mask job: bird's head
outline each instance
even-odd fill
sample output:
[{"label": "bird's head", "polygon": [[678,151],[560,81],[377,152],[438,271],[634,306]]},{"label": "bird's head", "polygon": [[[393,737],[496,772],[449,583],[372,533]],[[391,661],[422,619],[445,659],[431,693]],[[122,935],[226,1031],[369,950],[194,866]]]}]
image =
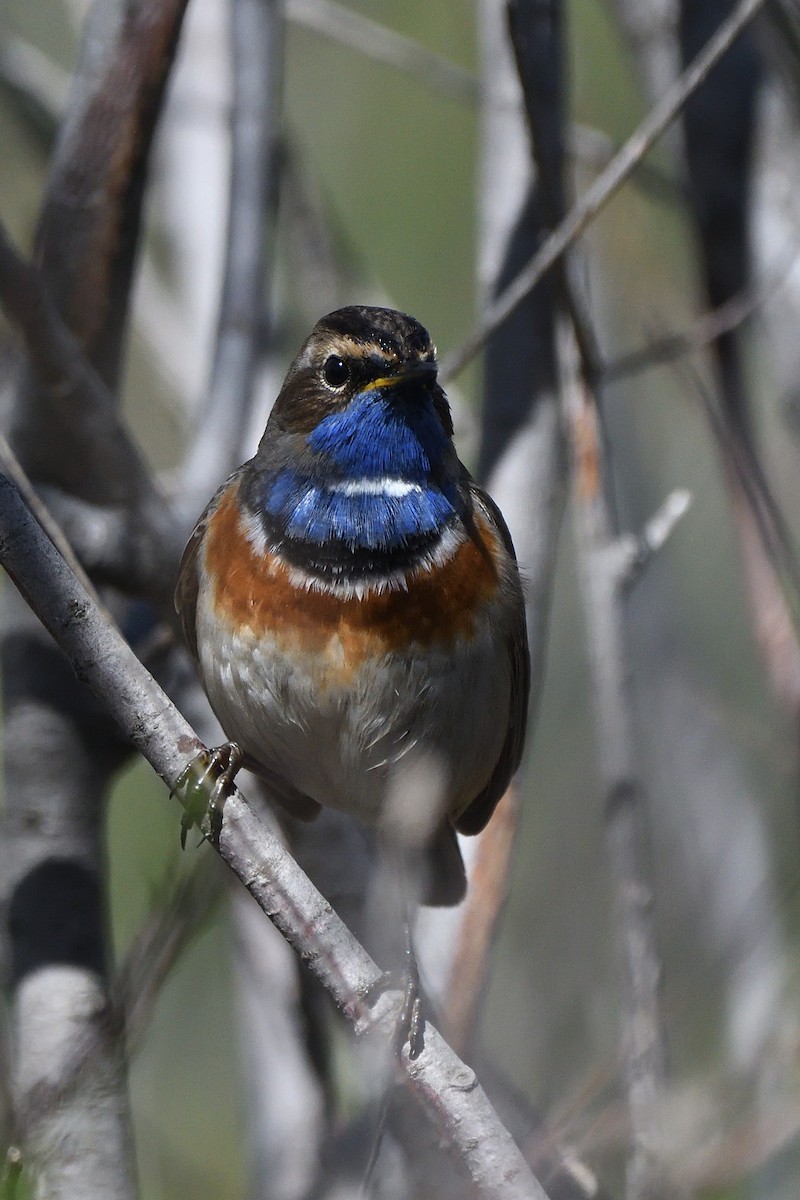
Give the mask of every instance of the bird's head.
[{"label": "bird's head", "polygon": [[[317,323],[291,365],[276,402],[265,439],[267,443],[276,426],[285,431],[311,436],[320,424],[350,430],[367,408],[391,404],[399,413],[427,408],[435,412],[445,437],[452,437],[452,423],[446,398],[437,381],[436,350],[426,329],[413,317],[391,309],[350,305],[327,315]],[[352,418],[335,420],[354,406],[357,414]]]},{"label": "bird's head", "polygon": [[425,328],[411,316],[385,308],[353,306],[332,312],[317,323],[289,369],[253,463],[259,482],[247,490],[272,531],[272,542],[381,548],[394,553],[431,540],[461,511],[460,468],[452,440],[453,427],[447,400],[437,381],[436,351]]}]

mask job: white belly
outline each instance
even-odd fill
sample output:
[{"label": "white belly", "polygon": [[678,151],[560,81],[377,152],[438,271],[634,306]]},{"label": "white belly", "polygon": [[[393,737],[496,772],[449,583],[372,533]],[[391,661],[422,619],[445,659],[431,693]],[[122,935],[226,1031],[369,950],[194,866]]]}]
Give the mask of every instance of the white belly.
[{"label": "white belly", "polygon": [[457,816],[489,781],[509,729],[510,671],[506,649],[498,643],[490,613],[480,622],[475,638],[452,649],[424,647],[365,661],[354,670],[346,670],[341,645],[334,636],[322,653],[291,654],[271,637],[256,638],[249,630],[233,632],[210,613],[201,595],[197,613],[201,672],[210,701],[227,735],[262,765],[317,802],[350,812],[368,823],[379,822],[389,792],[407,805],[406,792],[425,780],[435,796],[420,797],[420,806],[436,805],[430,820],[438,820],[445,811]]}]

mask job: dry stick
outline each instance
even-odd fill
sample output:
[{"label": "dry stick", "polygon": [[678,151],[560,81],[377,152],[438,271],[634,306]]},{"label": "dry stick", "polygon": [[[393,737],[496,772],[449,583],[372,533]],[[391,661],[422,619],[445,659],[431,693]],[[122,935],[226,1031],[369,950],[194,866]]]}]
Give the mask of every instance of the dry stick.
[{"label": "dry stick", "polygon": [[468,338],[443,363],[442,376],[446,380],[459,372],[484,346],[489,337],[503,322],[603,208],[657,139],[675,118],[688,98],[707,76],[709,72],[767,0],[739,0],[738,4],[671,89],[654,107],[564,220],[506,289],[489,307],[487,312]]},{"label": "dry stick", "polygon": [[617,912],[616,931],[624,982],[622,1036],[626,1086],[633,1145],[628,1165],[627,1200],[654,1200],[663,1193],[662,1166],[659,1160],[656,1105],[663,1094],[666,1072],[666,1052],[660,1006],[660,968],[652,911],[652,892],[647,864],[644,792],[638,773],[627,682],[622,610],[625,586],[634,562],[635,539],[623,539],[616,535],[606,497],[603,456],[596,403],[575,375],[565,383],[565,404],[572,437],[579,561],[592,671],[599,772],[605,796],[607,845]]},{"label": "dry stick", "polygon": [[[0,560],[28,603],[64,651],[76,673],[103,701],[116,721],[169,787],[173,789],[202,746],[197,736],[142,665],[123,638],[77,580],[29,512],[14,484],[0,475]],[[399,999],[397,992],[374,992],[383,974],[278,841],[260,822],[240,793],[236,790],[227,801],[216,850],[360,1032],[377,1027],[389,1041]],[[500,1123],[471,1069],[459,1061],[432,1026],[426,1026],[424,1051],[414,1063],[401,1056],[410,1086],[442,1133],[460,1155],[480,1195],[493,1200],[545,1200],[547,1194],[531,1174],[513,1140]]]},{"label": "dry stick", "polygon": [[[760,464],[724,418],[697,372],[689,362],[676,364],[676,371],[686,379],[699,396],[713,436],[719,449],[733,492],[735,505],[748,513],[765,559],[774,574],[781,605],[785,607],[785,619],[791,625],[796,646],[800,646],[800,569],[784,519]],[[742,531],[745,542],[749,537],[749,531]],[[772,670],[773,662],[768,654],[768,664]]]},{"label": "dry stick", "polygon": [[[507,9],[511,41],[522,91],[532,152],[548,224],[553,226],[564,218],[565,194],[563,171],[563,145],[561,81],[562,40],[558,5],[552,0],[548,6],[528,0],[508,0]],[[602,370],[600,352],[588,311],[576,283],[572,249],[567,247],[555,265],[561,297],[568,313],[579,349],[584,378],[592,384]]]},{"label": "dry stick", "polygon": [[78,579],[95,601],[99,604],[99,599],[91,582],[77,558],[66,536],[35,489],[5,437],[0,433],[0,471],[12,480],[20,492],[26,504]]},{"label": "dry stick", "polygon": [[[195,519],[218,484],[248,455],[254,406],[262,400],[256,382],[258,369],[271,347],[271,302],[278,200],[283,191],[283,154],[279,152],[282,105],[284,6],[279,0],[233,0],[228,6],[232,92],[226,245],[212,368],[202,409],[182,470],[181,500],[186,517]],[[265,996],[262,981],[274,966],[273,931],[262,921],[252,919],[251,906],[241,899],[230,910],[233,938],[248,951],[235,955],[234,968],[243,1087],[248,1100],[245,1139],[251,1190],[260,1191],[259,1176],[268,1177],[277,1195],[286,1186],[285,1173],[311,1169],[318,1158],[322,1128],[316,1113],[324,1111],[323,1084],[306,1051],[316,1032],[299,1012],[299,986],[281,988],[276,975]],[[297,973],[298,966],[289,952],[284,950],[287,974]]]},{"label": "dry stick", "polygon": [[[719,448],[735,493],[734,502],[745,506],[762,546],[762,551],[774,573],[786,607],[788,619],[795,629],[795,641],[800,642],[800,571],[784,519],[758,461],[749,454],[727,426],[696,372],[689,366],[682,369],[700,398],[713,435]],[[794,255],[789,266],[765,279],[758,288],[749,289],[703,315],[686,332],[670,334],[652,341],[649,346],[622,356],[602,367],[601,382],[613,381],[665,364],[672,364],[680,368],[679,360],[696,350],[708,346],[724,333],[732,333],[748,320],[784,281],[796,260]],[[786,664],[769,657],[770,670]]]},{"label": "dry stick", "polygon": [[130,1061],[137,1050],[158,996],[180,954],[209,918],[222,895],[222,882],[217,873],[208,871],[208,861],[198,859],[188,874],[176,882],[169,880],[169,892],[158,909],[137,932],[121,966],[112,979],[102,1017],[89,1022],[74,1034],[66,1060],[61,1062],[57,1075],[38,1084],[36,1102],[42,1112],[56,1111],[69,1102],[84,1080],[96,1070],[98,1058],[104,1053],[104,1045],[110,1034],[115,1045],[124,1044],[126,1061]]},{"label": "dry stick", "polygon": [[[101,807],[106,786],[123,751],[104,716],[77,685],[71,687],[63,659],[22,603],[9,595],[3,652],[7,734],[3,885],[9,905],[14,987],[16,1117],[40,1194],[121,1197],[135,1194],[135,1169],[125,1075],[119,1043],[96,1017],[107,1002],[99,880],[103,866]],[[3,299],[22,323],[32,358],[14,398],[12,421],[15,448],[37,480],[47,479],[88,501],[130,506],[131,537],[140,540],[139,526],[147,524],[151,554],[162,566],[151,578],[162,586],[169,573],[164,552],[169,517],[131,443],[124,438],[102,379],[113,388],[118,373],[149,142],[182,16],[182,0],[96,0],[83,40],[68,110],[57,141],[37,236],[38,275],[4,244],[0,253]],[[71,1059],[74,1042],[90,1032],[96,1040],[91,1069],[66,1104],[47,1107],[43,1093]],[[63,912],[70,912],[71,936],[58,935]]]}]

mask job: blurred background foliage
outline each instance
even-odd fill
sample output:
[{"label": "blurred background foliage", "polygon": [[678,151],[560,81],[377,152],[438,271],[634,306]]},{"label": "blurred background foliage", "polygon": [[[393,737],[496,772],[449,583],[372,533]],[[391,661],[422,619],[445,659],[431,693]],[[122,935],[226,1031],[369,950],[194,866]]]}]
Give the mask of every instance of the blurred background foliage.
[{"label": "blurred background foliage", "polygon": [[[637,529],[673,487],[689,488],[694,504],[631,601],[634,612],[665,611],[658,643],[634,620],[637,712],[653,810],[652,832],[669,1041],[675,1080],[674,1135],[681,1154],[724,1144],[739,1123],[744,1133],[777,1113],[754,1104],[758,1072],[731,1086],[730,1024],[732,975],[763,971],[776,980],[759,1034],[759,1055],[780,1058],[796,1091],[772,1098],[778,1111],[797,1109],[798,991],[796,947],[798,866],[796,730],[773,697],[756,647],[720,458],[703,413],[694,375],[679,364],[641,374],[606,391],[617,490],[624,526]],[[617,1185],[618,1003],[608,881],[589,701],[590,681],[569,525],[561,538],[545,687],[538,723],[530,742],[526,800],[510,900],[482,1025],[485,1052],[608,1178],[612,1195]],[[327,218],[365,300],[381,296],[421,318],[445,355],[468,333],[476,314],[476,188],[479,147],[478,103],[449,97],[290,21],[285,54],[285,116],[293,161]],[[230,978],[231,936],[222,909],[172,971],[132,1068],[132,1090],[143,1198],[241,1196],[242,1119]],[[605,355],[609,359],[655,334],[689,325],[699,309],[695,241],[680,193],[656,196],[629,183],[592,227],[583,261],[586,289]],[[187,857],[212,856],[206,847],[180,855],[176,809],[144,764],[120,778],[107,822],[114,943],[120,953],[158,899],[164,878],[186,869]],[[569,101],[572,118],[621,141],[649,107],[609,0],[574,0],[567,6]],[[741,867],[744,894],[730,896],[731,907],[757,913],[745,951],[711,935],[721,898],[707,890],[712,860],[732,863],[752,845],[714,808],[699,826],[663,770],[663,757],[688,753],[689,768],[718,753],[724,740],[751,797],[763,863]],[[0,210],[19,243],[29,248],[48,158],[49,134],[12,95],[0,94]],[[171,393],[170,380],[137,321],[125,389],[129,419],[154,467],[166,470],[178,460],[191,417]],[[478,71],[477,17],[467,0],[351,0],[349,7],[407,35],[467,70]],[[797,444],[757,321],[749,336],[747,370],[757,398],[757,422],[766,468],[794,528],[800,489]],[[79,3],[5,1],[2,35],[23,38],[59,71],[68,72],[76,50]],[[286,212],[279,223],[276,296],[278,357],[285,366],[310,323],[283,247],[292,234]],[[666,659],[690,664],[691,695],[683,741],[660,743],[657,672]],[[160,210],[169,155],[162,145],[155,156],[147,232],[163,282],[180,284],[181,267]],[[225,102],[196,92],[196,78],[187,93],[176,79],[166,119],[173,140],[197,125],[224,132]],[[721,1197],[797,1195],[791,1140],[766,1183],[758,1171],[702,1194]],[[210,364],[212,315],[208,310],[193,342],[201,381]],[[704,870],[690,871],[679,833],[710,846]],[[470,407],[479,404],[479,372],[471,368],[457,381]],[[670,157],[657,146],[648,161],[669,175]],[[189,22],[212,21],[198,4],[189,8]],[[592,176],[585,163],[575,171],[578,188]],[[224,179],[209,177],[209,192],[224,192]],[[690,716],[701,709],[708,723],[701,732]],[[753,887],[762,887],[761,903],[751,906]],[[197,43],[186,37],[180,55]]]}]

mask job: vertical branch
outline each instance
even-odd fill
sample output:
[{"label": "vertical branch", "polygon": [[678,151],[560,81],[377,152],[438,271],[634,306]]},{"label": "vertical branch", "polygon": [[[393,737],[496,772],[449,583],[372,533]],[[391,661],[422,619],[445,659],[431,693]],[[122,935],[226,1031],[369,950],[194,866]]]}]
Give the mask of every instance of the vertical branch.
[{"label": "vertical branch", "polygon": [[241,461],[243,440],[251,403],[255,373],[267,321],[266,296],[272,276],[273,243],[278,194],[278,145],[280,130],[283,29],[283,7],[280,0],[233,0],[230,24],[233,76],[231,163],[226,251],[213,366],[205,406],[199,420],[198,431],[184,470],[186,489],[192,511],[202,504],[217,484]]},{"label": "vertical branch", "polygon": [[[647,0],[646,4],[638,0],[612,0],[619,22],[633,53],[647,98],[652,102],[667,91],[679,74],[680,66],[677,36],[678,0]],[[680,150],[680,129],[674,125],[667,137],[672,151],[677,154]]]},{"label": "vertical branch", "polygon": [[[754,32],[748,30],[687,102],[684,123],[691,210],[696,226],[705,295],[715,308],[746,290],[752,278],[752,197],[757,183],[753,175],[759,97],[765,82],[764,66]],[[790,536],[763,469],[752,410],[759,397],[752,394],[743,364],[741,332],[737,329],[722,334],[713,342],[713,363],[718,381],[719,421],[723,431],[723,461],[736,525],[757,641],[776,694],[800,732],[800,659],[796,607],[798,575]],[[702,6],[682,2],[679,27],[681,51],[685,61],[728,15],[731,0],[714,0]]]},{"label": "vertical branch", "polygon": [[[591,321],[577,286],[574,262],[576,251],[571,248],[556,265],[560,294],[572,326],[573,344],[580,361],[579,376],[566,384],[564,400],[571,436],[583,597],[593,674],[599,772],[605,797],[607,849],[615,896],[617,938],[624,998],[621,1032],[633,1143],[627,1178],[627,1200],[652,1200],[661,1190],[656,1129],[657,1105],[665,1084],[666,1056],[659,997],[660,965],[652,913],[652,885],[646,845],[646,818],[643,789],[638,773],[627,684],[622,605],[628,553],[617,529],[610,480],[603,464],[599,387],[601,360]],[[524,0],[509,0],[510,29],[523,93],[534,159],[552,225],[563,217],[564,189],[558,137],[561,126],[553,128],[553,89],[542,85],[559,61],[560,31],[551,6],[543,9]]]},{"label": "vertical branch", "polygon": [[[752,28],[741,36],[698,89],[687,99],[683,119],[691,209],[696,223],[706,296],[714,309],[747,290],[751,280],[751,256],[748,227],[757,93],[762,83],[762,68]],[[740,357],[739,331],[735,330],[717,337],[714,346],[720,376],[720,393],[732,434],[753,450],[752,424]],[[683,63],[690,61],[731,11],[732,0],[708,0],[702,5],[683,1],[680,6],[679,35]]]},{"label": "vertical branch", "polygon": [[[105,866],[103,804],[112,776],[129,755],[129,746],[25,607],[9,593],[4,606],[2,658],[5,719],[5,807],[0,872],[12,987],[15,1130],[38,1195],[126,1198],[135,1194],[135,1169],[121,1040],[107,1019],[108,993],[103,872]],[[183,15],[184,0],[135,0],[114,4],[99,0],[86,30],[68,112],[59,137],[37,234],[37,254],[52,302],[34,272],[27,272],[33,328],[43,338],[44,360],[34,348],[12,410],[12,436],[25,468],[40,482],[52,482],[100,504],[118,504],[120,495],[153,498],[156,494],[131,447],[118,438],[108,457],[130,469],[97,468],[99,445],[114,436],[106,385],[116,386],[121,366],[123,337],[150,144]],[[59,1087],[77,1044],[86,1038],[98,1047],[88,1071],[61,1095]],[[66,361],[68,389],[53,386]],[[141,521],[142,509],[131,504],[129,524]],[[16,265],[4,245],[4,265]],[[84,382],[75,387],[75,362]]]},{"label": "vertical branch", "polygon": [[[556,385],[554,288],[546,277],[490,338],[486,353],[479,475],[502,509],[510,528],[526,586],[527,617],[532,669],[532,707],[534,714],[543,679],[546,638],[555,553],[562,513],[564,458]],[[481,206],[481,240],[480,283],[486,301],[502,292],[535,251],[543,232],[545,207],[534,179],[527,139],[521,93],[501,7],[489,0],[480,6],[485,88]],[[518,816],[521,784],[515,781],[499,806],[488,831],[479,839],[470,891],[462,918],[449,979],[447,1021],[459,1046],[467,1046],[474,1032],[479,1003],[488,970],[488,957],[505,900]],[[554,60],[548,79],[555,123],[549,146],[560,163],[560,65]],[[561,178],[558,164],[553,179]]]},{"label": "vertical branch", "polygon": [[58,138],[36,236],[37,258],[59,309],[106,381],[115,388],[119,370],[132,273],[138,242],[147,163],[152,137],[179,36],[186,0],[129,0],[124,4],[94,5],[87,19],[81,61],[73,83],[69,107]]},{"label": "vertical branch", "polygon": [[647,850],[645,794],[639,771],[632,727],[624,630],[624,589],[632,563],[631,546],[616,530],[605,496],[605,467],[595,401],[572,367],[565,389],[565,406],[571,437],[577,534],[582,596],[590,652],[599,773],[606,805],[607,848],[615,898],[617,939],[623,990],[621,1032],[623,1059],[633,1144],[628,1164],[627,1200],[643,1200],[674,1193],[665,1191],[659,1141],[658,1106],[666,1079],[666,1050],[660,1006],[660,966],[652,907],[653,899]]}]

